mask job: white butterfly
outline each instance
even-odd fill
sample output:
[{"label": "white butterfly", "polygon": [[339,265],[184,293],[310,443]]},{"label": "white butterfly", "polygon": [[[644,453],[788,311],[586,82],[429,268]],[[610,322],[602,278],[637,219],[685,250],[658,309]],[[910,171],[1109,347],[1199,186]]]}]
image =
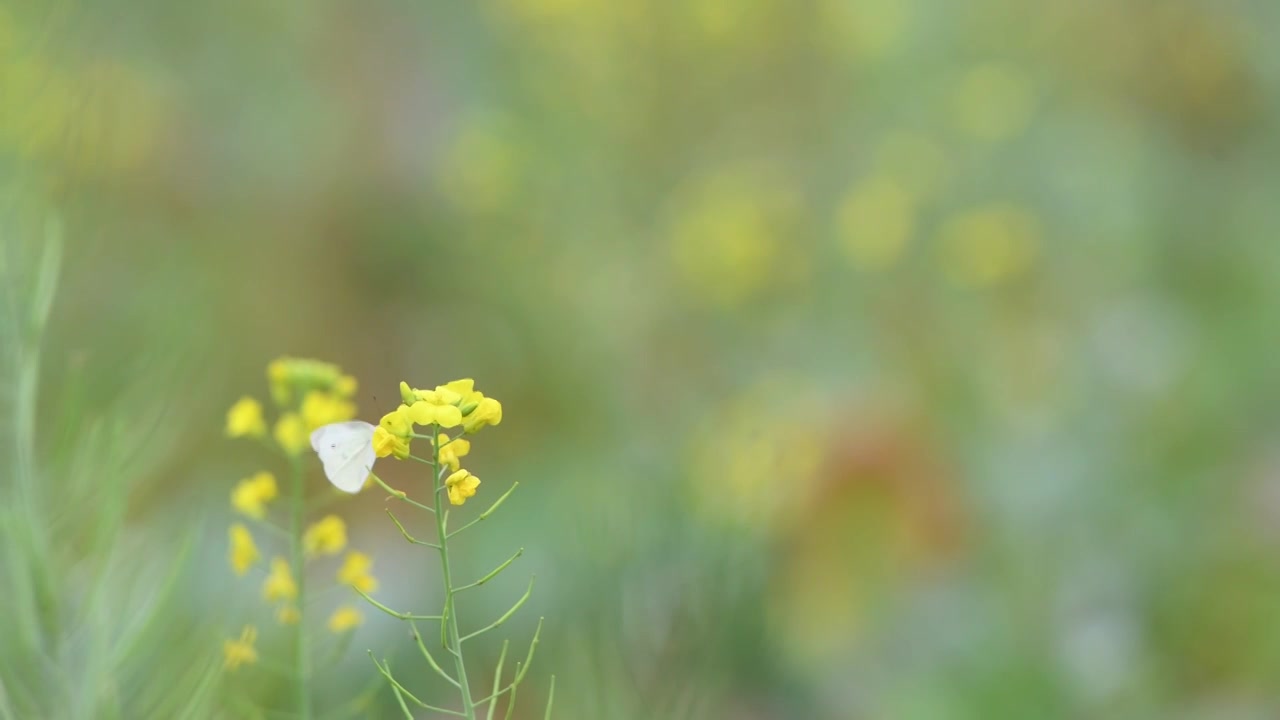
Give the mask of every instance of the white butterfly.
[{"label": "white butterfly", "polygon": [[322,426],[311,434],[311,445],[322,462],[325,475],[334,486],[346,493],[358,493],[368,478],[376,459],[376,454],[372,444],[375,426],[362,421],[349,421]]}]

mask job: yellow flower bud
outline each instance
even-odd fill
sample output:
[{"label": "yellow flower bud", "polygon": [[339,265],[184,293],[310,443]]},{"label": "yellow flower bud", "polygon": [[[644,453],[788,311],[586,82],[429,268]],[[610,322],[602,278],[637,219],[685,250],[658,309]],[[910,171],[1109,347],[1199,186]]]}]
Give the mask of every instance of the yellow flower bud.
[{"label": "yellow flower bud", "polygon": [[341,552],[347,543],[346,525],[340,516],[330,514],[308,527],[303,536],[303,546],[307,555],[327,554],[332,555]]},{"label": "yellow flower bud", "polygon": [[267,370],[270,391],[274,402],[281,407],[288,405],[291,400],[291,360],[287,358],[278,358],[269,364]]},{"label": "yellow flower bud", "polygon": [[254,646],[257,636],[257,630],[252,626],[245,626],[238,640],[224,640],[224,666],[228,671],[233,671],[243,664],[251,664],[257,662],[258,656]]},{"label": "yellow flower bud", "polygon": [[232,491],[231,500],[232,507],[237,511],[246,516],[255,519],[262,519],[266,513],[266,504],[276,497],[278,491],[275,476],[269,472],[262,471],[239,482]]},{"label": "yellow flower bud", "polygon": [[239,576],[243,576],[251,566],[258,562],[260,554],[250,531],[242,524],[236,523],[231,525],[229,529],[230,549],[230,563],[234,572]]},{"label": "yellow flower bud", "polygon": [[348,605],[344,605],[335,611],[328,621],[328,627],[331,632],[336,633],[342,633],[352,629],[358,626],[362,623],[363,617],[359,611]]},{"label": "yellow flower bud", "polygon": [[367,554],[357,551],[353,551],[348,553],[337,574],[337,579],[340,584],[351,586],[363,592],[368,593],[374,592],[378,588],[377,580],[371,574],[372,559]]},{"label": "yellow flower bud", "polygon": [[338,396],[345,398],[351,398],[357,392],[358,386],[358,382],[355,377],[348,375],[343,375],[335,382],[334,391]]},{"label": "yellow flower bud", "polygon": [[261,404],[253,398],[246,396],[237,401],[227,412],[226,434],[231,437],[263,437],[266,433],[266,427]]},{"label": "yellow flower bud", "polygon": [[304,398],[300,408],[300,414],[308,430],[313,430],[328,424],[350,420],[355,416],[356,409],[354,405],[332,394],[320,391],[310,391]]},{"label": "yellow flower bud", "polygon": [[277,557],[272,560],[270,573],[264,583],[263,590],[264,597],[268,602],[287,601],[295,600],[297,596],[297,586],[289,565],[288,561],[281,557]]},{"label": "yellow flower bud", "polygon": [[309,434],[305,424],[301,417],[295,413],[284,413],[277,422],[274,431],[274,436],[278,444],[287,454],[296,455],[309,448]]}]

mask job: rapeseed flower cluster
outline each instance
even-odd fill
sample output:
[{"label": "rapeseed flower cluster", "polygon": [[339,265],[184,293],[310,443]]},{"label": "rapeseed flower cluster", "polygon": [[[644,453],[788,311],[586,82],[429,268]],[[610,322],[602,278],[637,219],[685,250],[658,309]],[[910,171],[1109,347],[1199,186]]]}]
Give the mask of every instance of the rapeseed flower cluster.
[{"label": "rapeseed flower cluster", "polygon": [[[414,438],[424,438],[438,450],[440,463],[452,471],[445,482],[449,499],[453,505],[461,505],[476,494],[481,479],[461,467],[461,458],[469,454],[472,445],[463,436],[477,433],[486,426],[501,424],[503,407],[500,402],[475,390],[473,379],[461,379],[427,390],[410,387],[405,381],[400,383],[401,405],[383,416],[373,431],[372,444],[377,457],[408,458],[411,454],[411,444]],[[434,429],[433,434],[422,435],[415,432],[418,425]],[[440,431],[460,428],[454,437]]]},{"label": "rapeseed flower cluster", "polygon": [[[283,454],[291,471],[292,485],[283,492],[276,474],[264,469],[242,479],[231,489],[230,504],[234,513],[244,519],[229,526],[229,562],[235,575],[244,576],[257,566],[262,574],[261,595],[282,625],[297,626],[293,632],[307,634],[304,574],[308,565],[325,557],[340,556],[348,549],[347,525],[338,514],[328,514],[309,524],[304,521],[307,513],[302,454],[310,446],[310,433],[323,425],[351,420],[357,411],[353,399],[359,383],[333,363],[287,357],[274,360],[267,368],[268,392],[275,410],[275,422],[269,422],[263,403],[248,395],[237,400],[227,412],[225,430],[228,437],[253,439]],[[378,586],[372,572],[372,558],[361,552],[349,551],[336,574],[338,583],[370,591]],[[259,660],[254,646],[259,629],[247,625],[239,638],[224,642],[224,665],[229,671]],[[265,560],[250,525],[289,539],[287,551],[271,555],[268,567],[259,567]],[[343,604],[334,611],[325,625],[336,634],[346,633],[363,620],[357,609]],[[276,503],[285,505],[274,519],[271,514]]]},{"label": "rapeseed flower cluster", "polygon": [[[401,404],[383,416],[376,425],[361,421],[341,422],[320,428],[309,438],[330,482],[339,490],[355,494],[370,480],[388,492],[391,498],[429,513],[435,521],[435,541],[416,539],[390,509],[386,512],[409,543],[436,548],[440,556],[445,605],[434,615],[418,615],[395,611],[369,596],[377,589],[377,580],[371,575],[372,558],[357,551],[348,551],[336,576],[339,583],[350,587],[374,607],[411,624],[411,633],[430,668],[459,690],[462,711],[445,711],[467,718],[479,718],[478,709],[488,704],[487,717],[493,717],[499,697],[509,692],[508,715],[514,706],[515,691],[531,662],[542,622],[535,631],[523,667],[517,662],[515,677],[502,688],[505,643],[493,678],[494,692],[480,699],[467,680],[463,643],[497,627],[523,605],[534,589],[532,576],[527,590],[501,618],[478,631],[461,633],[456,594],[489,582],[522,555],[523,548],[482,578],[464,585],[457,585],[449,564],[449,539],[490,516],[516,488],[516,483],[475,518],[450,530],[450,511],[443,505],[445,496],[450,504],[458,507],[477,494],[481,480],[461,464],[473,449],[468,437],[503,420],[502,403],[476,390],[472,379],[461,379],[429,389],[414,388],[404,381],[400,383]],[[430,467],[429,483],[412,491],[429,499],[425,503],[410,497],[410,493],[390,487],[371,470],[378,457],[412,460]],[[310,528],[303,539],[307,555],[340,552],[346,536],[329,516]],[[420,619],[440,620],[440,642],[454,662],[452,674],[437,661],[412,621]],[[336,633],[345,631],[360,621],[358,610],[343,606],[329,618],[328,628]],[[380,661],[370,653],[379,672],[391,683],[407,715],[402,686],[394,678],[385,661]],[[429,444],[429,450],[413,453],[412,444],[416,440]],[[545,715],[549,718],[555,683],[553,677]],[[422,708],[437,709],[413,698]]]}]

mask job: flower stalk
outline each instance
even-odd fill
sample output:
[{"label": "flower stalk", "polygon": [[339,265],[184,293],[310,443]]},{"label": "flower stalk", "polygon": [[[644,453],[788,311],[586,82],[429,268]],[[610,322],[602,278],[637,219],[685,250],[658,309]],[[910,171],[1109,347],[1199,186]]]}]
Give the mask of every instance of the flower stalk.
[{"label": "flower stalk", "polygon": [[[509,643],[504,642],[502,654],[493,673],[493,690],[477,701],[469,680],[464,644],[504,624],[531,596],[533,583],[506,613],[480,629],[464,634],[459,617],[458,594],[490,582],[523,555],[523,547],[478,580],[457,584],[448,541],[494,513],[517,487],[515,483],[486,510],[454,531],[449,528],[450,506],[462,506],[478,492],[482,480],[461,466],[461,459],[471,453],[471,436],[485,427],[501,424],[502,404],[473,389],[473,380],[458,380],[426,391],[400,384],[402,404],[382,418],[376,426],[358,422],[331,430],[317,429],[322,436],[340,438],[337,442],[322,441],[316,448],[334,485],[343,490],[352,459],[365,459],[369,478],[393,499],[429,513],[435,520],[435,542],[414,537],[394,512],[386,512],[407,542],[437,550],[445,596],[438,615],[420,615],[392,610],[358,588],[357,592],[376,608],[410,624],[412,636],[430,668],[459,692],[460,710],[429,704],[409,691],[393,675],[386,660],[371,656],[379,674],[385,678],[407,720],[415,718],[408,705],[469,720],[493,720],[499,703],[506,694],[506,718],[513,712],[516,690],[530,667],[543,623],[540,618],[524,662],[516,662],[514,676],[506,686],[501,683]],[[413,461],[430,467],[431,481],[421,492],[431,491],[431,500],[417,501],[406,492],[389,486],[371,470],[374,457]],[[427,646],[436,643],[454,659],[452,674],[439,664]],[[439,635],[426,642],[415,620],[438,620]],[[372,439],[367,447],[352,446],[346,454],[337,450],[353,432]],[[415,440],[430,442],[433,450],[429,456],[413,454],[410,445]],[[418,427],[431,430],[429,434],[414,431]]]},{"label": "flower stalk", "polygon": [[[234,574],[243,578],[262,563],[268,564],[260,595],[273,610],[280,629],[284,659],[260,658],[254,644],[259,632],[253,625],[224,644],[225,669],[231,674],[243,666],[284,668],[290,716],[310,720],[317,714],[312,693],[316,678],[333,668],[349,646],[353,630],[361,624],[364,615],[347,603],[334,607],[324,625],[332,640],[316,637],[316,606],[329,590],[348,586],[361,593],[375,592],[378,583],[372,572],[373,558],[348,546],[347,527],[341,516],[329,511],[313,522],[307,522],[322,509],[328,511],[332,500],[308,498],[306,448],[315,449],[320,428],[348,423],[357,411],[352,400],[358,382],[334,364],[309,359],[279,358],[267,368],[270,396],[277,412],[274,424],[267,421],[262,403],[248,394],[235,402],[227,412],[226,435],[256,441],[285,461],[289,471],[278,488],[275,474],[265,469],[241,480],[230,492],[230,508],[238,516],[229,528],[229,561]],[[276,541],[279,553],[261,552],[254,535]],[[326,564],[334,579],[326,586],[313,571]],[[273,518],[272,505],[279,495],[279,514]]]},{"label": "flower stalk", "polygon": [[[440,443],[435,443],[431,462],[433,483],[434,514],[436,518],[438,549],[445,592],[444,621],[447,625],[448,648],[454,657],[457,676],[457,684],[461,694],[463,711],[468,720],[476,720],[475,707],[471,696],[461,644],[456,609],[454,601],[455,591],[453,584],[449,557],[447,523],[447,514],[442,507],[442,486],[443,474],[439,466],[440,450]],[[433,425],[433,436],[439,436],[439,425]]]},{"label": "flower stalk", "polygon": [[290,546],[291,564],[296,573],[298,620],[293,626],[295,655],[294,669],[297,712],[300,720],[311,720],[310,678],[308,641],[305,618],[306,608],[306,577],[303,538],[305,515],[305,481],[299,456],[289,456],[292,485],[290,532]]}]

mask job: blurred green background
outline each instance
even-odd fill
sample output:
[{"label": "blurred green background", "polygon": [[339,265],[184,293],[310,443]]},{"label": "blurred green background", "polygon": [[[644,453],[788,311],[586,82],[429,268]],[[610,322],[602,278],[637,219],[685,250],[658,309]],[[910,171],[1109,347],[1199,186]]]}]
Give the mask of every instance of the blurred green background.
[{"label": "blurred green background", "polygon": [[[37,663],[16,625],[0,635],[0,716],[96,717],[105,689],[124,705],[176,686],[215,717],[246,717],[223,700],[238,693],[286,697],[270,674],[253,668],[216,678],[222,639],[254,619],[270,652],[273,629],[254,582],[238,582],[226,567],[227,492],[268,456],[222,435],[225,409],[242,394],[266,395],[265,364],[283,354],[329,359],[360,378],[360,417],[372,422],[397,404],[399,380],[424,388],[462,376],[504,403],[505,421],[478,440],[467,465],[485,480],[481,501],[520,481],[499,517],[461,542],[461,565],[478,573],[523,545],[519,571],[471,599],[472,618],[499,615],[536,571],[532,601],[505,629],[519,649],[540,615],[548,618],[521,717],[540,717],[540,694],[555,671],[558,718],[781,718],[1272,718],[1280,714],[1280,386],[1274,360],[1280,317],[1280,50],[1275,2],[943,0],[487,0],[473,2],[11,2],[0,3],[0,161],[6,288],[18,308],[56,217],[66,246],[42,350],[33,461],[57,566],[44,580],[9,554],[0,611],[42,613],[56,645]],[[388,605],[421,605],[438,588],[435,559],[406,546],[371,491],[342,506],[354,544],[372,551]],[[336,708],[375,676],[364,648],[380,649],[412,687],[435,687],[399,623],[371,616],[318,700]],[[156,637],[100,667],[101,686],[82,682],[85,641],[159,596]],[[112,506],[111,570],[88,597],[76,590],[88,557],[106,563],[91,529]],[[365,716],[396,717],[392,696],[380,686]],[[410,469],[385,463],[388,482],[408,484]],[[489,668],[499,647],[488,641],[475,661]],[[4,379],[20,388],[20,361]]]}]

